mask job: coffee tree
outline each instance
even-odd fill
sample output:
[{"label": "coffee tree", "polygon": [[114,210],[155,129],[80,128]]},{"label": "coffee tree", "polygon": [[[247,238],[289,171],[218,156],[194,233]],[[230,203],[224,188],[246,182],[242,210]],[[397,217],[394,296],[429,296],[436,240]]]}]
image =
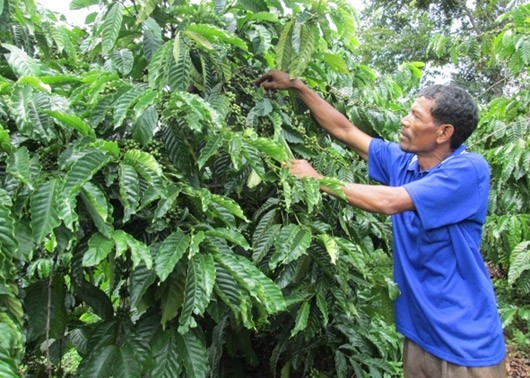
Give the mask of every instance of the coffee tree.
[{"label": "coffee tree", "polygon": [[[344,88],[355,92],[354,100],[344,105],[361,126],[375,134],[393,134],[397,119],[385,106],[418,81],[406,67],[396,81],[376,82],[374,72],[352,59],[356,41],[354,12],[346,2],[250,1],[189,3],[185,1],[104,2],[73,0],[69,6],[74,9],[99,3],[99,10],[89,15],[83,28],[67,26],[53,14],[37,8],[32,0],[4,0],[0,2],[1,30],[0,91],[1,197],[0,313],[3,338],[0,344],[0,369],[5,377],[25,374],[65,375],[67,357],[76,357],[76,377],[189,377],[245,375],[257,369],[280,375],[298,375],[321,371],[340,376],[397,372],[399,340],[386,323],[391,321],[391,298],[396,291],[389,277],[389,225],[385,219],[355,211],[341,200],[340,180],[365,180],[365,165],[320,131],[298,99],[287,92],[271,96],[253,85],[255,79],[272,67],[282,68],[295,77],[301,76],[330,99],[350,97]],[[293,155],[312,159],[317,167],[334,179],[295,181],[281,165]],[[320,183],[335,189],[338,199],[320,194]]]}]

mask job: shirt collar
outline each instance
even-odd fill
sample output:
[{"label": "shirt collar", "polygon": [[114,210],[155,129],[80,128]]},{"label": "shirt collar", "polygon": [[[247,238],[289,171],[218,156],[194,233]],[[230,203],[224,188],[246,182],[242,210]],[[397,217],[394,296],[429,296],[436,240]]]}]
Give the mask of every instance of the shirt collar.
[{"label": "shirt collar", "polygon": [[[449,160],[453,158],[458,155],[467,153],[466,149],[466,145],[462,144],[454,151],[447,157],[435,166],[427,170],[421,171],[423,172],[420,173],[425,174],[431,171],[432,169],[441,167],[444,164]],[[419,172],[419,168],[418,159],[417,155],[413,155],[409,163],[407,170],[410,171]]]}]

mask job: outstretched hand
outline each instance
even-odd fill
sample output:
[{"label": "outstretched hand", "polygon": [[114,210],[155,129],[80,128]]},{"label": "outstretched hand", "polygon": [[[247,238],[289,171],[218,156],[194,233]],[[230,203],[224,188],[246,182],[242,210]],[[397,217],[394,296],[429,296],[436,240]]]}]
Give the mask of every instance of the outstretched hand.
[{"label": "outstretched hand", "polygon": [[293,159],[286,163],[286,165],[289,170],[291,174],[298,178],[306,178],[304,177],[314,178],[318,179],[324,177],[314,169],[314,168],[307,160],[301,159]]},{"label": "outstretched hand", "polygon": [[273,69],[260,77],[255,81],[255,85],[263,87],[266,91],[274,91],[278,90],[291,89],[295,87],[295,80],[292,80],[287,73],[276,69]]}]

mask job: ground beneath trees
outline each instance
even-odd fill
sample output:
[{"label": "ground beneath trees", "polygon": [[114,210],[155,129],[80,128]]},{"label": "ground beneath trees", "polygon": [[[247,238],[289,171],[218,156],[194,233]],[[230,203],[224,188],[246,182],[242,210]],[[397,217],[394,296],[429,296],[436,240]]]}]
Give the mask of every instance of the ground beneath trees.
[{"label": "ground beneath trees", "polygon": [[530,356],[524,355],[520,352],[511,347],[508,347],[508,357],[506,365],[508,373],[508,377],[515,378],[526,378],[530,377]]}]

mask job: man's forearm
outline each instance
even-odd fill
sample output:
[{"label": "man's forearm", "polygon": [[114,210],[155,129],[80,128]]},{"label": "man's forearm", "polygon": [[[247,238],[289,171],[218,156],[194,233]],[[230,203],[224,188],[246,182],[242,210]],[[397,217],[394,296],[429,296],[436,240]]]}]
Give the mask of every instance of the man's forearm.
[{"label": "man's forearm", "polygon": [[336,139],[344,143],[359,154],[363,159],[367,160],[367,154],[370,137],[356,127],[341,113],[325,100],[312,90],[304,83],[300,80],[293,80],[293,88],[299,96],[303,102],[307,105],[316,121],[332,136]]},{"label": "man's forearm", "polygon": [[[362,210],[370,212],[391,215],[409,210],[414,210],[414,206],[411,198],[405,188],[401,187],[392,187],[380,185],[371,185],[352,183],[348,183],[341,187],[346,197],[346,201],[351,205]],[[331,195],[336,196],[335,192],[324,186],[320,188]]]}]

